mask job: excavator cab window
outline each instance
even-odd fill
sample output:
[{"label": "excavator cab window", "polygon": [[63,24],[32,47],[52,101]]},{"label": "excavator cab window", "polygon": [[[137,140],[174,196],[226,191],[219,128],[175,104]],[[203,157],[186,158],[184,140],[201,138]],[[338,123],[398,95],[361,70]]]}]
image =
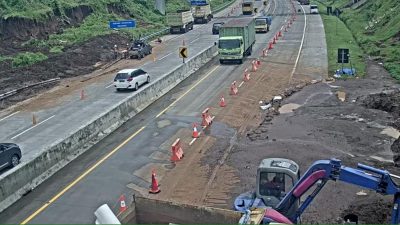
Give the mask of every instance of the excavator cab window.
[{"label": "excavator cab window", "polygon": [[269,196],[274,197],[280,200],[282,198],[283,198],[286,193],[293,187],[294,183],[292,178],[286,174],[277,172],[261,172],[260,175],[260,183],[259,189],[260,195],[265,196]]}]

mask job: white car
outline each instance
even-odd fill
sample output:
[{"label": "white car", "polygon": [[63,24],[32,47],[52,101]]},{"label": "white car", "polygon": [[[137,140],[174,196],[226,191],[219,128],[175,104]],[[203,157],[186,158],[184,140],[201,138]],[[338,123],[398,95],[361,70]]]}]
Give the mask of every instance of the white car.
[{"label": "white car", "polygon": [[125,89],[129,89],[138,90],[139,86],[150,82],[150,77],[148,73],[141,69],[125,69],[118,72],[114,80],[114,86],[118,92],[119,91]]},{"label": "white car", "polygon": [[318,14],[319,13],[318,10],[318,6],[316,5],[310,5],[310,14]]}]

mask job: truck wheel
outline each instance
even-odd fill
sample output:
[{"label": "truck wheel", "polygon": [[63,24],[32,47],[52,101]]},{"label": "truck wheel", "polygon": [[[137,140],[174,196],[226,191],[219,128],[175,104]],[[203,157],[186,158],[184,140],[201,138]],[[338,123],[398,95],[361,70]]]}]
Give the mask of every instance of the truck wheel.
[{"label": "truck wheel", "polygon": [[243,64],[243,59],[240,59],[238,60],[239,64]]},{"label": "truck wheel", "polygon": [[219,59],[220,64],[224,64],[224,61],[220,59],[220,61]]}]

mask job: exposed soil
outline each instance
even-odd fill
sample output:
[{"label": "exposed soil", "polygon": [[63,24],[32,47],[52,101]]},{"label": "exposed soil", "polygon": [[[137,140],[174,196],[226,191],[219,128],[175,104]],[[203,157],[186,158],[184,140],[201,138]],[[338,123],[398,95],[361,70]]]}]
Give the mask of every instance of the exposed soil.
[{"label": "exposed soil", "polygon": [[[48,60],[36,64],[28,67],[16,68],[10,68],[10,66],[4,64],[0,66],[0,87],[1,93],[20,88],[28,85],[58,77],[62,79],[70,78],[84,75],[92,72],[109,62],[113,61],[113,45],[124,46],[130,41],[127,37],[116,34],[112,34],[95,38],[88,42],[82,44],[69,47],[61,54],[50,56]],[[21,92],[15,96],[10,97],[2,101],[0,105],[0,109],[4,109],[19,102],[34,96],[56,86],[57,82],[53,84],[39,87]]]},{"label": "exposed soil", "polygon": [[[296,82],[288,85],[290,70],[274,63],[264,62],[261,70],[268,68],[266,77],[256,71],[248,84],[252,88],[239,88],[239,95],[225,99],[228,103],[227,107],[213,111],[218,121],[230,127],[220,127],[219,123],[213,124],[207,136],[199,140],[191,147],[183,146],[190,150],[182,161],[177,164],[172,173],[166,172],[161,181],[165,191],[154,197],[184,203],[199,204],[223,208],[232,209],[234,198],[241,193],[255,188],[256,171],[260,161],[264,158],[273,157],[289,158],[297,162],[303,172],[316,160],[335,158],[341,159],[343,165],[355,168],[361,163],[387,170],[395,174],[400,173],[393,160],[395,151],[399,152],[399,139],[395,139],[396,132],[386,132],[399,118],[398,111],[392,109],[398,105],[398,85],[382,67],[373,62],[368,62],[367,77],[362,79],[340,80],[333,82],[310,82],[310,79],[296,75]],[[392,196],[383,197],[372,191],[338,181],[330,181],[320,193],[303,215],[302,223],[343,223],[345,215],[354,214],[361,223],[384,223],[390,220]],[[263,100],[265,104],[269,103],[275,95],[281,95],[284,101],[275,101],[268,110],[260,110],[259,100]],[[338,91],[345,92],[345,101],[338,100]],[[190,130],[186,130],[186,136],[190,136]],[[367,195],[357,195],[361,191]],[[212,130],[219,130],[215,134]]]}]

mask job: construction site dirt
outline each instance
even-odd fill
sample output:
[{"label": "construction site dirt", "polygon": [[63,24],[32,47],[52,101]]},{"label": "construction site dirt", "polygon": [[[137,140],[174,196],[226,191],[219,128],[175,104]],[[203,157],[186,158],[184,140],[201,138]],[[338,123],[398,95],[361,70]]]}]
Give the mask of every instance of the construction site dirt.
[{"label": "construction site dirt", "polygon": [[[207,135],[201,134],[199,139],[191,146],[182,146],[186,150],[184,160],[174,165],[173,169],[162,175],[161,184],[162,190],[160,194],[150,197],[178,202],[232,209],[234,198],[243,192],[255,189],[257,166],[263,158],[274,157],[288,158],[298,162],[303,173],[315,160],[334,158],[341,159],[344,165],[354,167],[361,163],[388,170],[392,173],[399,174],[400,169],[396,167],[393,160],[397,155],[399,140],[399,132],[395,125],[399,118],[397,107],[400,102],[398,95],[399,86],[379,64],[368,61],[367,76],[363,78],[319,82],[298,74],[294,75],[289,86],[290,70],[274,63],[263,60],[260,71],[253,73],[249,82],[252,88],[239,89],[239,95],[226,98],[226,107],[212,109],[217,119],[207,130]],[[338,181],[330,183],[323,189],[303,215],[302,223],[341,223],[347,214],[356,214],[362,223],[389,223],[392,200],[370,191]],[[281,103],[266,110],[259,108],[270,102],[275,94],[284,97]],[[145,190],[140,190],[139,194],[149,197]],[[262,72],[264,68],[268,68],[268,72]]]}]

